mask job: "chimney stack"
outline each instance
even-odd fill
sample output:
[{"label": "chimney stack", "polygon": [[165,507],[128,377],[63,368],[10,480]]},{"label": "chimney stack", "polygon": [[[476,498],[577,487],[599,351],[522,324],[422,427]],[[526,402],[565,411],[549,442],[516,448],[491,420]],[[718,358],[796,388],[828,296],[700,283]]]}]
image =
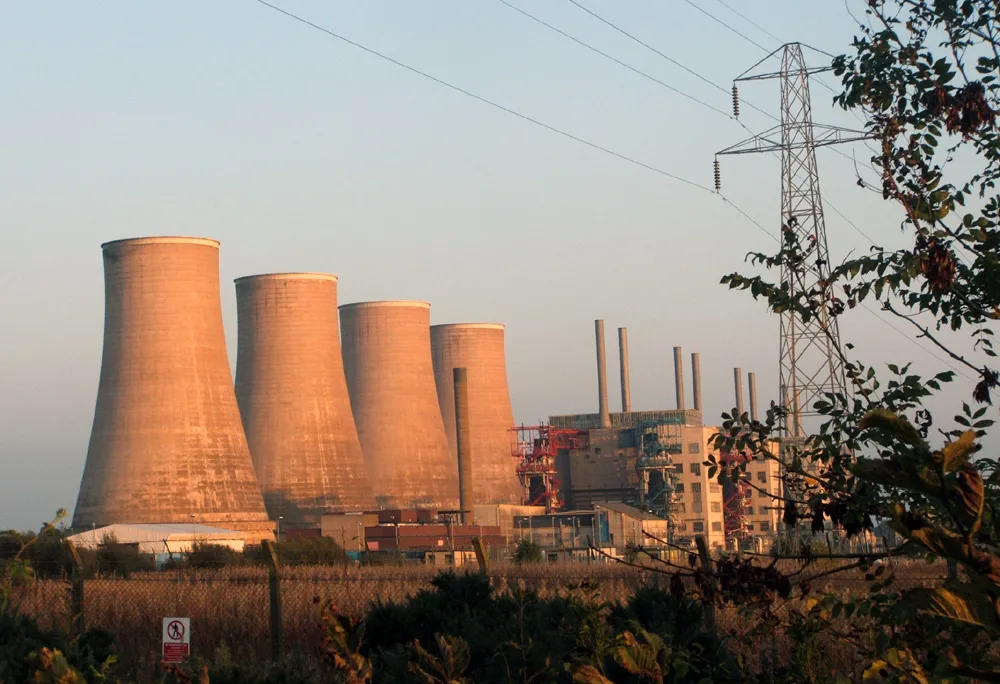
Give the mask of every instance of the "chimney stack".
[{"label": "chimney stack", "polygon": [[600,428],[607,429],[611,427],[611,422],[608,404],[607,387],[604,321],[600,319],[595,320],[595,330],[597,349],[598,388],[599,394],[599,408]]},{"label": "chimney stack", "polygon": [[742,383],[742,372],[741,368],[734,368],[734,380],[736,405],[735,403],[737,417],[742,416],[744,412],[743,392]]},{"label": "chimney stack", "polygon": [[675,389],[677,409],[682,411],[685,410],[685,398],[682,353],[682,348],[678,346],[673,348],[674,354],[675,384]]},{"label": "chimney stack", "polygon": [[699,353],[691,353],[692,370],[693,400],[693,408],[698,411],[702,411],[702,396],[700,370],[700,357]]},{"label": "chimney stack", "polygon": [[629,366],[628,351],[627,328],[618,328],[620,360],[620,371],[621,399],[622,411],[626,413],[631,411]]},{"label": "chimney stack", "polygon": [[456,441],[458,461],[459,491],[459,519],[462,524],[472,524],[473,497],[470,422],[467,368],[453,368],[453,374],[455,409]]},{"label": "chimney stack", "polygon": [[758,418],[758,412],[756,390],[756,380],[754,371],[753,372],[748,373],[748,380],[750,419],[755,422]]}]

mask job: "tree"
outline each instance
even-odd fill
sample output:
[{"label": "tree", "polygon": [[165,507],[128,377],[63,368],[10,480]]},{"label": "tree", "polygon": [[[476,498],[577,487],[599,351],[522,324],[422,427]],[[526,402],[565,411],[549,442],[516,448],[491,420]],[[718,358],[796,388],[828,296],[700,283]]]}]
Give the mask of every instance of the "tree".
[{"label": "tree", "polygon": [[514,562],[518,564],[529,563],[540,563],[544,561],[544,553],[541,547],[536,543],[527,539],[521,539],[516,546],[513,556]]},{"label": "tree", "polygon": [[[791,493],[782,502],[785,523],[793,527],[810,518],[813,530],[823,530],[828,521],[853,536],[886,519],[905,540],[898,553],[947,559],[964,570],[940,588],[900,590],[886,567],[872,568],[873,556],[845,566],[868,568],[872,594],[849,602],[829,595],[815,601],[809,611],[821,620],[847,614],[875,618],[870,627],[840,634],[871,656],[868,678],[914,681],[1000,680],[1000,661],[988,646],[1000,638],[1000,498],[997,459],[981,452],[981,440],[995,421],[987,416],[999,381],[993,331],[1000,314],[1000,198],[995,188],[1000,172],[1000,141],[996,123],[1000,100],[1000,6],[986,0],[871,0],[850,52],[833,62],[844,88],[834,101],[844,108],[864,113],[875,147],[870,178],[859,172],[858,184],[900,207],[900,228],[912,246],[893,250],[877,246],[832,268],[831,277],[808,292],[791,294],[787,285],[760,275],[729,274],[722,282],[764,300],[773,312],[790,312],[806,321],[824,309],[837,318],[864,302],[874,302],[943,352],[976,384],[950,421],[927,410],[926,403],[957,375],[946,369],[927,379],[912,372],[909,363],[888,364],[888,375],[854,358],[850,345],[842,352],[849,384],[847,395],[828,395],[814,406],[824,419],[821,427],[802,444],[788,445],[776,456],[770,448],[785,410],[773,406],[761,423],[744,416],[726,416],[717,446],[783,462]],[[816,258],[814,246],[783,226],[779,252],[749,254],[752,265],[794,273]],[[744,478],[744,471],[711,464],[722,480]]]}]

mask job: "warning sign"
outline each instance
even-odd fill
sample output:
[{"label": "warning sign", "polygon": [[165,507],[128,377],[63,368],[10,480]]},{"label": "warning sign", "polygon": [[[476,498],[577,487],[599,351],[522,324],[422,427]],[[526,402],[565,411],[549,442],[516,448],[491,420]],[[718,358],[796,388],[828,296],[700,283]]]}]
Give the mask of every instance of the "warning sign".
[{"label": "warning sign", "polygon": [[177,663],[182,662],[190,656],[190,618],[167,617],[163,619],[162,648],[162,661],[170,663]]}]

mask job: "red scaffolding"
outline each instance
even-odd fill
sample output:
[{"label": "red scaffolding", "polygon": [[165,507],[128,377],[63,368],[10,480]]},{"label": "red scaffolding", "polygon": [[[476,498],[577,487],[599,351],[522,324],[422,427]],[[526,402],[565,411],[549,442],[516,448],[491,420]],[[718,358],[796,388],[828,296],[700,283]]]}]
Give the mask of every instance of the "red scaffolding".
[{"label": "red scaffolding", "polygon": [[[741,541],[749,535],[746,516],[748,506],[752,507],[752,488],[741,478],[737,483],[727,482],[723,489],[724,503],[723,501],[725,535],[727,540]],[[722,451],[720,455],[720,462],[732,473],[738,473],[737,467],[748,459],[747,454]]]},{"label": "red scaffolding", "polygon": [[512,455],[519,460],[516,471],[524,492],[524,503],[528,505],[544,505],[549,513],[565,505],[560,492],[555,460],[559,450],[583,448],[587,442],[587,431],[552,428],[546,424],[532,426],[521,426],[510,429],[516,436],[512,445]]}]

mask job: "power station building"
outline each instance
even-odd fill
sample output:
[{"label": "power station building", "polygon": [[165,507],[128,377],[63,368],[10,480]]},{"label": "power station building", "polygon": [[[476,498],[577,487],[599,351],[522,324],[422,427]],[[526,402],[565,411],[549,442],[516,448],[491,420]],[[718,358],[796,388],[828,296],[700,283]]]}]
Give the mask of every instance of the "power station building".
[{"label": "power station building", "polygon": [[147,237],[109,242],[102,245],[105,279],[105,312],[103,352],[93,427],[72,526],[82,528],[118,523],[191,523],[246,531],[250,540],[272,535],[269,522],[240,419],[225,342],[219,283],[219,242],[210,239],[186,237]]},{"label": "power station building", "polygon": [[343,359],[353,413],[364,455],[374,487],[376,502],[380,508],[453,510],[458,508],[458,471],[457,456],[450,447],[438,401],[431,350],[430,329],[430,305],[424,302],[404,301],[350,303],[340,307]]},{"label": "power station building", "polygon": [[235,280],[238,310],[238,350],[235,386],[244,428],[268,512],[273,519],[283,518],[283,526],[318,525],[323,513],[373,511],[376,502],[351,409],[340,346],[336,276],[316,273],[285,273],[249,276]]},{"label": "power station building", "polygon": [[457,450],[454,385],[452,375],[454,368],[465,368],[467,372],[469,420],[473,497],[475,504],[521,504],[523,495],[516,473],[517,462],[512,456],[512,427],[514,423],[507,380],[503,324],[467,323],[431,326],[431,343],[438,401],[452,453]]}]

